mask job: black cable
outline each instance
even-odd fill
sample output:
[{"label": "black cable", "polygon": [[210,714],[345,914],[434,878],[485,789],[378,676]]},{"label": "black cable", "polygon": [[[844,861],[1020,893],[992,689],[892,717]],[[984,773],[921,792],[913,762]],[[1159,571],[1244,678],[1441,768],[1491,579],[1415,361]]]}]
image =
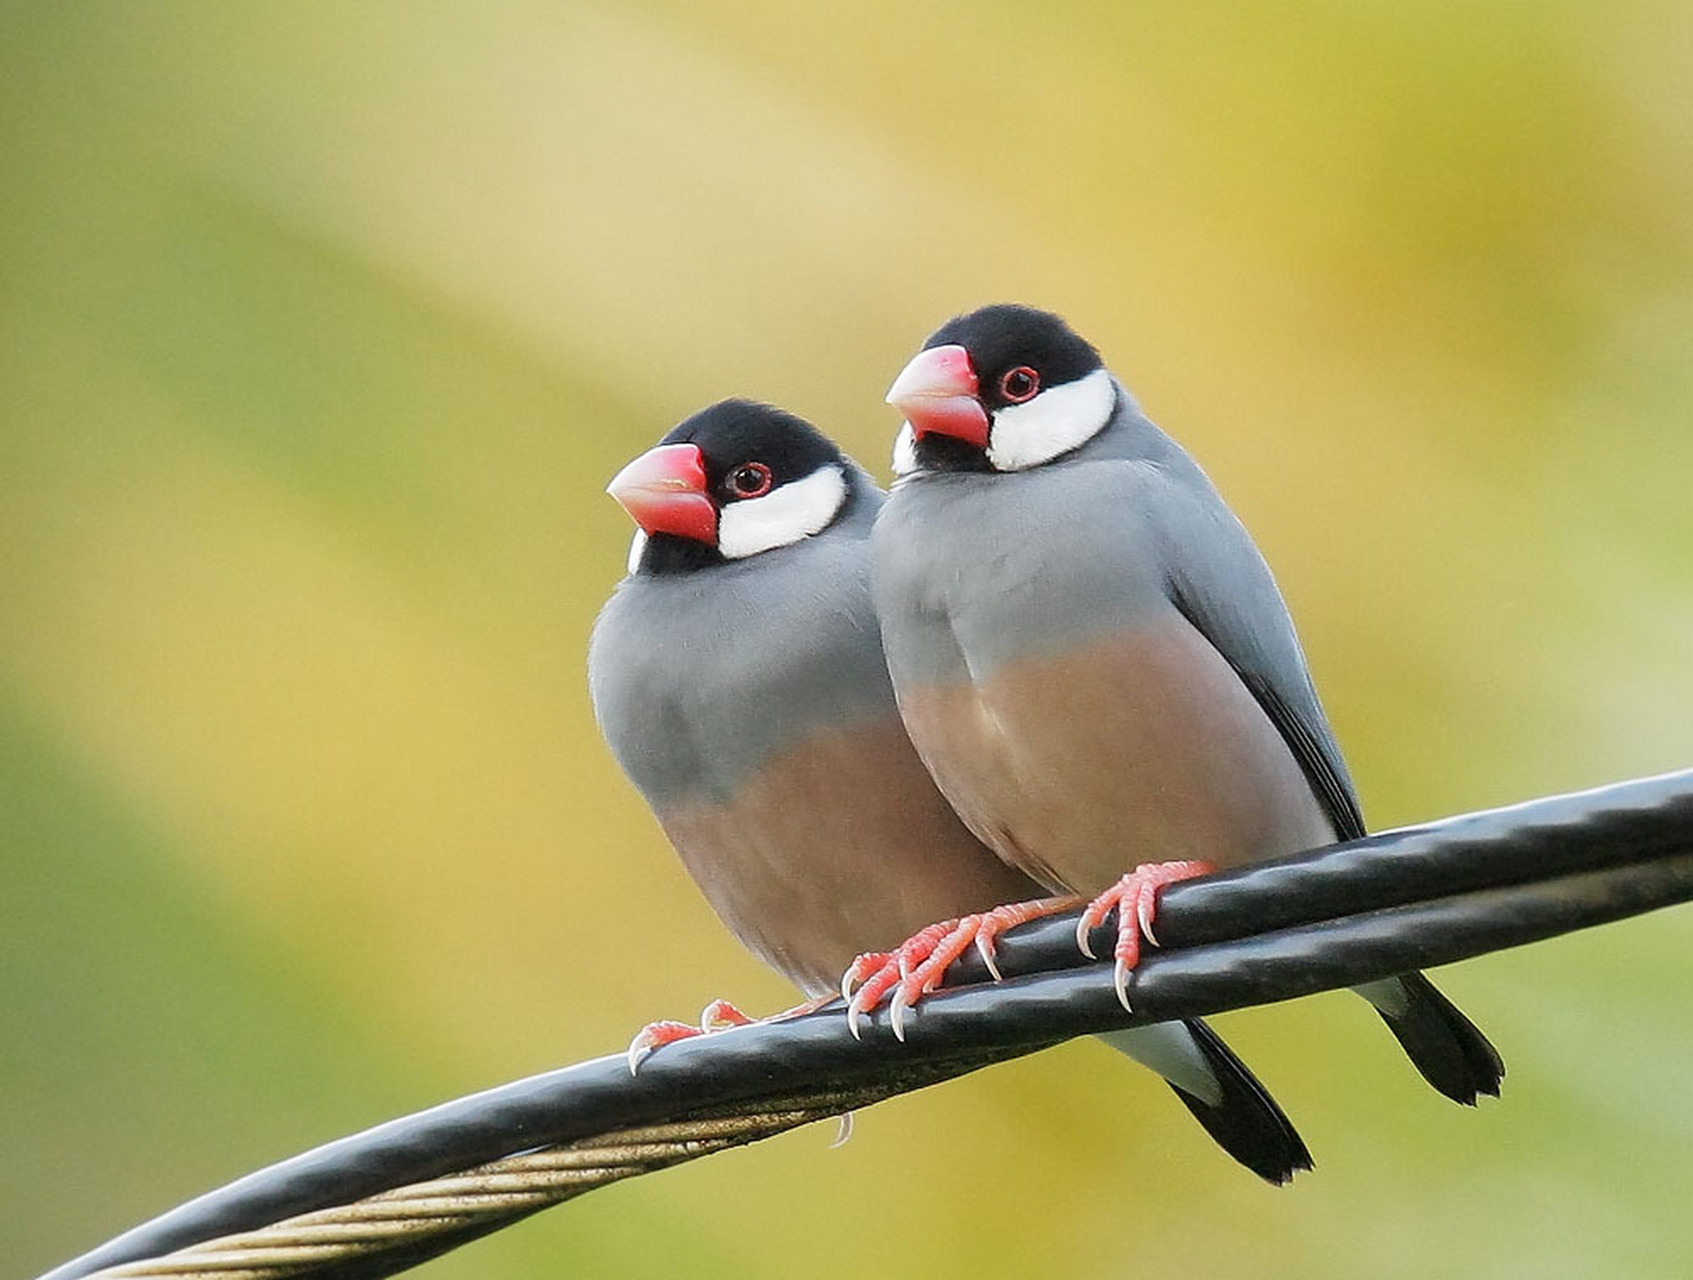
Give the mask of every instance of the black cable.
[{"label": "black cable", "polygon": [[[527,1150],[656,1121],[695,1117],[717,1108],[835,1089],[892,1095],[1091,1032],[1271,1002],[1445,963],[1693,899],[1693,770],[1446,820],[1172,886],[1161,897],[1158,927],[1163,949],[1147,952],[1131,983],[1132,1018],[1117,1004],[1108,964],[1085,964],[1074,946],[1074,916],[1033,923],[1001,939],[1002,984],[983,983],[979,960],[959,961],[948,980],[978,983],[930,996],[908,1020],[906,1044],[894,1040],[880,1011],[855,1042],[837,1004],[810,1016],[679,1042],[653,1055],[632,1078],[621,1055],[598,1059],[469,1096],[306,1152],[189,1202],[48,1273],[42,1280],[72,1280],[121,1261],[140,1259]],[[387,1255],[313,1273],[339,1277],[392,1275],[401,1260]]]},{"label": "black cable", "polygon": [[[1160,894],[1157,933],[1166,951],[1198,946],[1313,921],[1488,887],[1643,861],[1688,850],[1693,831],[1693,769],[1447,818],[1170,885]],[[1085,964],[1073,944],[1075,916],[1037,921],[1003,937],[997,962],[1007,975]],[[948,971],[953,983],[985,982],[986,969],[971,951]],[[1096,955],[1108,951],[1115,918],[1092,935]]]}]

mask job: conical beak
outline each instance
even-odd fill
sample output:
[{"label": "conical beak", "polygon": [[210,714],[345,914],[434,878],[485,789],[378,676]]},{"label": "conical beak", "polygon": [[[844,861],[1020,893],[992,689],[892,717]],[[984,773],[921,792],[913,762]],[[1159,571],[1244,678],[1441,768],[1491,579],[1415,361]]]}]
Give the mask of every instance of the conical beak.
[{"label": "conical beak", "polygon": [[930,433],[952,436],[981,448],[987,448],[990,422],[978,395],[978,381],[967,349],[957,345],[944,345],[923,350],[903,369],[888,391],[886,401],[901,411],[918,439]]},{"label": "conical beak", "polygon": [[717,539],[717,511],[707,492],[707,482],[702,453],[695,444],[660,445],[635,458],[615,476],[606,489],[646,534],[672,534],[715,546]]}]

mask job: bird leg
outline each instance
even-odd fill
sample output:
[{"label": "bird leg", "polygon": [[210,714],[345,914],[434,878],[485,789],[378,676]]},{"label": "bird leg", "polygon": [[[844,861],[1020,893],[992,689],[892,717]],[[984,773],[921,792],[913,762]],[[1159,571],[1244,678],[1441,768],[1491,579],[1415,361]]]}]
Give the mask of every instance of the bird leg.
[{"label": "bird leg", "polygon": [[897,1039],[904,1040],[904,1014],[938,985],[947,967],[973,945],[996,982],[1002,978],[995,956],[995,940],[1002,931],[1040,917],[1072,909],[1084,900],[1077,897],[1065,896],[999,906],[991,910],[933,924],[913,935],[893,951],[866,953],[858,956],[843,976],[842,996],[848,1000],[848,1025],[856,1039],[860,1035],[859,1018],[877,1005],[890,990],[894,992],[890,1005],[891,1025]]},{"label": "bird leg", "polygon": [[661,1020],[647,1024],[631,1041],[626,1054],[631,1074],[636,1074],[642,1062],[657,1048],[678,1041],[737,1027],[794,1017],[814,1011],[834,998],[830,995],[810,999],[765,1019],[753,1019],[732,1003],[723,999],[714,1000],[703,1008],[698,1025],[672,1020]]},{"label": "bird leg", "polygon": [[1132,1012],[1127,994],[1128,975],[1139,961],[1142,935],[1153,947],[1158,945],[1153,929],[1159,891],[1166,885],[1211,873],[1216,869],[1212,864],[1197,859],[1141,864],[1088,904],[1077,924],[1077,942],[1081,952],[1090,959],[1095,958],[1088,939],[1090,931],[1100,925],[1113,907],[1118,911],[1117,935],[1114,951],[1114,986],[1123,1008]]}]

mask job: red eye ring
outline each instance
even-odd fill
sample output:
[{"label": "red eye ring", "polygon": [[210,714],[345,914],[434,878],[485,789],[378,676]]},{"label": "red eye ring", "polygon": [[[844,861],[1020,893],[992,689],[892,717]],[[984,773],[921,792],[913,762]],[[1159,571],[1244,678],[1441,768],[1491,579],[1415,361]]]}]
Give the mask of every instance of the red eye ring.
[{"label": "red eye ring", "polygon": [[736,499],[749,499],[761,496],[771,489],[774,480],[770,467],[761,462],[747,462],[733,468],[728,474],[724,483],[729,496]]},{"label": "red eye ring", "polygon": [[1009,403],[1023,403],[1032,398],[1040,390],[1040,380],[1038,372],[1030,366],[1018,366],[1008,371],[1001,377],[999,387],[1002,398]]}]

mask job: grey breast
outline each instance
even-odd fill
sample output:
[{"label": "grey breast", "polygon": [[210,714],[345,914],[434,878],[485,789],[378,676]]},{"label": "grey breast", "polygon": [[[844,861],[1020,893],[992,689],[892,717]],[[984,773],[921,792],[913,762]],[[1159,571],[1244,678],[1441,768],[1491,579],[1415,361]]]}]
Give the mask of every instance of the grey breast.
[{"label": "grey breast", "polygon": [[1183,609],[1175,586],[1185,564],[1198,564],[1197,596],[1268,590],[1274,608],[1251,625],[1284,632],[1298,681],[1305,673],[1284,608],[1256,550],[1198,468],[1125,399],[1105,432],[1064,460],[1016,474],[935,474],[906,481],[884,509],[874,535],[876,593],[889,663],[908,730],[942,789],[975,832],[1006,858],[1049,885],[1097,892],[1134,862],[1198,856],[1226,865],[1321,843],[1330,837],[1327,819],[1277,728],[1224,654]]},{"label": "grey breast", "polygon": [[867,537],[876,502],[867,502],[830,529],[799,544],[693,574],[627,580],[602,614],[591,645],[590,676],[597,713],[616,757],[648,801],[684,864],[720,917],[747,947],[812,995],[830,991],[855,953],[889,948],[931,922],[1034,895],[1039,889],[974,839],[935,789],[899,723],[870,597]]},{"label": "grey breast", "polygon": [[693,573],[626,578],[596,620],[589,651],[590,689],[600,727],[620,764],[651,805],[658,809],[688,797],[727,798],[761,763],[822,725],[839,725],[886,705],[891,695],[869,591],[864,539],[882,497],[867,481],[855,507],[834,527],[794,545]]}]

